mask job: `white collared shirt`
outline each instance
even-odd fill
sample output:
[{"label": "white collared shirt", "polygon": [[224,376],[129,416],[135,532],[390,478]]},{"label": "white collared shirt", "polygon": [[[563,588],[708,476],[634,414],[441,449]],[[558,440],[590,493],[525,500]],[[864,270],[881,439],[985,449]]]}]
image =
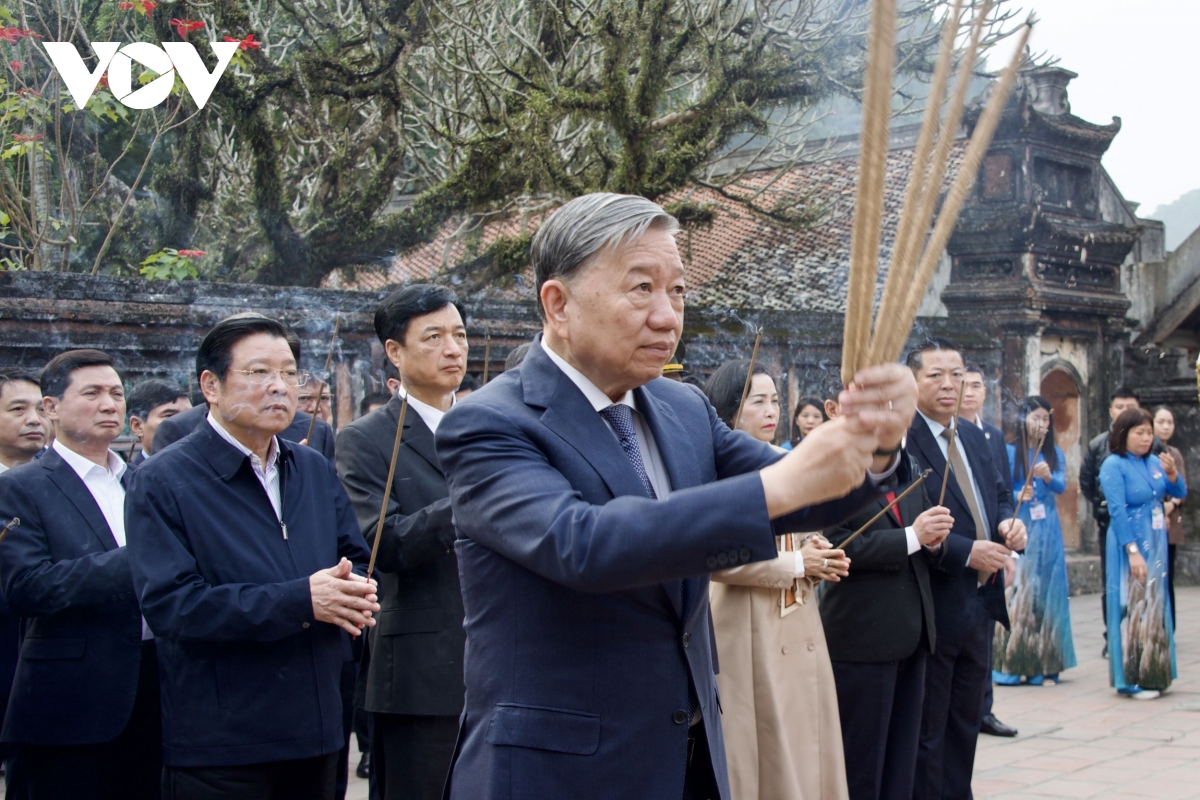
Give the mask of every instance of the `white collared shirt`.
[{"label": "white collared shirt", "polygon": [[[107,451],[107,467],[103,467],[70,449],[57,437],[51,446],[81,479],[99,508],[118,547],[126,546],[124,507],[126,492],[120,480],[129,467],[111,450]],[[152,640],[153,636],[143,617],[142,622],[142,641]]]},{"label": "white collared shirt", "polygon": [[[397,391],[397,396],[403,398],[407,395],[409,408],[415,410],[431,432],[436,434],[437,429],[446,412],[419,400],[401,386]],[[451,407],[456,404],[456,396],[452,394]]]},{"label": "white collared shirt", "polygon": [[9,467],[8,467],[0,461],[0,474],[2,474],[7,471],[8,471]]},{"label": "white collared shirt", "polygon": [[[542,337],[539,343],[543,350],[548,356],[580,390],[588,401],[598,413],[613,405],[621,404],[630,407],[633,412],[632,417],[644,465],[651,484],[658,499],[665,499],[671,492],[670,480],[663,460],[652,433],[644,417],[637,407],[633,391],[628,391],[616,404],[587,377],[550,348]],[[611,425],[604,419],[605,424],[612,430]]]},{"label": "white collared shirt", "polygon": [[[962,455],[962,460],[966,468],[970,482],[980,513],[983,517],[984,524],[989,526],[990,532],[990,522],[987,517],[987,512],[980,488],[973,473],[969,458],[965,452],[960,448]],[[932,419],[918,410],[918,414],[923,418],[942,452],[944,459],[948,459],[949,453],[948,449],[949,441],[941,435],[947,427]]]},{"label": "white collared shirt", "polygon": [[266,464],[254,453],[231,435],[216,419],[210,411],[206,418],[219,436],[250,458],[250,462],[255,475],[266,492],[278,519],[282,522],[282,504],[278,466],[279,447],[277,437],[273,437],[268,450]]}]

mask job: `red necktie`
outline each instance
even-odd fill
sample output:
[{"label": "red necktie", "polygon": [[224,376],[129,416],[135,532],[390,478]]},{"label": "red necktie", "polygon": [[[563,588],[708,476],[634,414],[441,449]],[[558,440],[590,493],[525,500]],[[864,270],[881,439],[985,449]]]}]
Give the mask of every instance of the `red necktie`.
[{"label": "red necktie", "polygon": [[[892,507],[891,512],[899,523],[903,528],[904,524],[898,504]],[[895,492],[889,491],[886,496],[889,504],[894,502],[896,498]]]}]

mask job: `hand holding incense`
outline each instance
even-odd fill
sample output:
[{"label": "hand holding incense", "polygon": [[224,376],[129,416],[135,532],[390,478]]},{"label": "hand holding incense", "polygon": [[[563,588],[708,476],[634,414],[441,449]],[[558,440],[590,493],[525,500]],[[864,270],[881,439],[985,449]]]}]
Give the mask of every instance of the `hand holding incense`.
[{"label": "hand holding incense", "polygon": [[899,495],[866,523],[837,545],[835,549],[843,550],[849,544],[862,534],[912,492],[923,484],[924,480],[931,474],[932,469],[926,469],[904,492]]},{"label": "hand holding incense", "polygon": [[[1018,501],[1014,509],[1011,521],[1015,522],[1024,503],[1024,496],[1026,492],[1032,485],[1033,472],[1031,467],[1027,467],[1025,481],[1021,492],[1018,496]],[[1033,455],[1032,464],[1036,465],[1047,437],[1046,428],[1039,432],[1036,449]]]},{"label": "hand holding incense", "polygon": [[750,389],[763,332],[762,326],[757,329],[756,337],[748,367],[747,374],[738,408],[733,420],[732,429],[737,430]]},{"label": "hand holding incense", "polygon": [[485,339],[484,365],[482,375],[481,385],[486,385],[489,379],[490,358],[491,346],[491,341],[490,334],[486,334]]}]

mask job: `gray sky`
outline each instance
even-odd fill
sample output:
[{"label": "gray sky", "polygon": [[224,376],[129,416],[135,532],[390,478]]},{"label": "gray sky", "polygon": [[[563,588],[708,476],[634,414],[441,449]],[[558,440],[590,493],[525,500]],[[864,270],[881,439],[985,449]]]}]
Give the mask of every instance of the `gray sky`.
[{"label": "gray sky", "polygon": [[1080,75],[1068,87],[1072,113],[1088,121],[1105,124],[1115,115],[1122,118],[1122,128],[1102,162],[1127,200],[1141,202],[1140,213],[1149,214],[1157,205],[1171,202],[1189,190],[1200,188],[1200,123],[1200,0],[1018,0],[1024,8],[1034,10],[1039,20],[1030,45],[1035,52],[1045,51],[1060,58],[1059,65]]}]

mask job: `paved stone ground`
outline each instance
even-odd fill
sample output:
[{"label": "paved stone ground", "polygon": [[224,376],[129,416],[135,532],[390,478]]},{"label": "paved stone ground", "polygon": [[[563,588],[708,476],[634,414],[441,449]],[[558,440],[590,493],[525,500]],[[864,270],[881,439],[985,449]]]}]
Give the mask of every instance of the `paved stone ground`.
[{"label": "paved stone ground", "polygon": [[1101,658],[1102,630],[1098,595],[1071,597],[1071,618],[1079,666],[1064,673],[1062,684],[1039,687],[995,687],[995,712],[1000,720],[1019,729],[1020,735],[1012,740],[981,735],[976,757],[973,787],[975,798],[1159,798],[1166,800],[1200,797],[1200,587],[1177,588],[1179,631],[1176,642],[1179,677],[1168,693],[1151,702],[1119,697],[1108,684],[1108,660]]}]

